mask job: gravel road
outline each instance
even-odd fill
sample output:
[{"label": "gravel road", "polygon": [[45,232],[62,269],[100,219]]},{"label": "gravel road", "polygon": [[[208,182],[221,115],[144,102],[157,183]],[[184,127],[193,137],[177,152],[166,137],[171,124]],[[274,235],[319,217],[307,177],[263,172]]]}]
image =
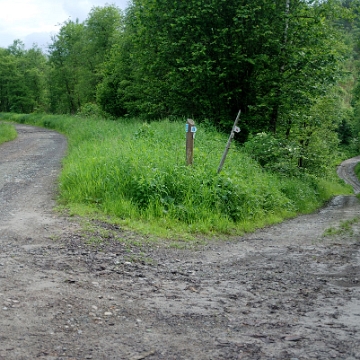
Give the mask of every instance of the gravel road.
[{"label": "gravel road", "polygon": [[[230,238],[226,241],[211,241],[195,250],[178,250],[159,245],[130,246],[128,240],[146,241],[142,237],[104,223],[88,220],[93,233],[84,232],[74,219],[68,219],[53,212],[56,194],[56,181],[66,149],[66,138],[55,132],[23,125],[15,125],[19,134],[17,139],[0,147],[0,359],[126,359],[130,360],[181,359],[360,359],[360,205],[356,196],[338,196],[318,212],[296,218],[242,237]],[[359,191],[360,185],[353,175],[353,168],[359,157],[342,164],[338,172]]]}]

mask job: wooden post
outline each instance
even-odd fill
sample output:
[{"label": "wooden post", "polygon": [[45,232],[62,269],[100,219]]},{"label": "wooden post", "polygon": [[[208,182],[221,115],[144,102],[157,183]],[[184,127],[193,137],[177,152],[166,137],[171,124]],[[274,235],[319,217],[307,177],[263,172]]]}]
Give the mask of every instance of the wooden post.
[{"label": "wooden post", "polygon": [[196,130],[194,121],[192,119],[188,119],[186,125],[186,165],[192,165],[193,163],[193,158],[194,140]]},{"label": "wooden post", "polygon": [[234,137],[235,133],[240,131],[240,128],[237,127],[237,124],[240,117],[241,111],[240,109],[239,112],[235,120],[231,133],[229,138],[224,152],[219,166],[217,172],[218,174],[221,171],[225,161],[227,155],[230,148],[231,142]]}]

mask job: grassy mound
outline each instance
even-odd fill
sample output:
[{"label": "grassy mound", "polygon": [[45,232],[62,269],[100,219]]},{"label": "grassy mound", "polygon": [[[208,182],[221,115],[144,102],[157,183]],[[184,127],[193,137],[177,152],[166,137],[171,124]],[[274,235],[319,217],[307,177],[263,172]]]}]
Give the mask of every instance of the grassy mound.
[{"label": "grassy mound", "polygon": [[190,167],[185,166],[185,127],[183,122],[164,121],[148,124],[136,119],[126,119],[111,121],[63,116],[2,114],[2,118],[9,118],[13,120],[55,129],[66,134],[69,140],[69,152],[63,163],[63,170],[59,180],[60,202],[76,213],[96,213],[108,216],[119,223],[142,231],[164,236],[185,236],[192,233],[213,234],[238,234],[297,215],[313,211],[335,194],[352,192],[334,174],[334,179],[323,179],[307,174],[297,177],[289,177],[266,171],[235,144],[231,148],[223,170],[219,175],[216,171],[228,137],[218,133],[213,129],[199,125],[195,140],[194,165]]}]

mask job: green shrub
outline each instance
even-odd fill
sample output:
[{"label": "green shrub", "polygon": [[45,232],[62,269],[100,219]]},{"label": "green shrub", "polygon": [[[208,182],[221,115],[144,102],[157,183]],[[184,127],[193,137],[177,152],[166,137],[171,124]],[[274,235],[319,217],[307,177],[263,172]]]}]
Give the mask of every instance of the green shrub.
[{"label": "green shrub", "polygon": [[295,175],[299,174],[299,170],[297,166],[300,155],[300,148],[294,143],[288,140],[278,138],[271,134],[262,132],[255,135],[251,136],[244,146],[245,151],[263,167],[270,170],[288,175]]},{"label": "green shrub", "polygon": [[83,105],[77,113],[77,116],[84,117],[100,117],[102,116],[102,112],[100,108],[97,104],[91,103],[87,103]]}]

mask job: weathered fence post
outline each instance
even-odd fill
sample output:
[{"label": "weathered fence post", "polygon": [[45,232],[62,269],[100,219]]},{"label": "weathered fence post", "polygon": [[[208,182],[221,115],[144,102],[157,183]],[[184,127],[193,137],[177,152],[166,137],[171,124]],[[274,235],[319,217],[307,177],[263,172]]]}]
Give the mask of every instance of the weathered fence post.
[{"label": "weathered fence post", "polygon": [[186,125],[186,164],[188,165],[192,165],[193,163],[193,159],[194,141],[196,130],[195,124],[193,120],[192,119],[188,119]]},{"label": "weathered fence post", "polygon": [[225,161],[227,155],[230,148],[231,142],[234,137],[235,133],[240,132],[240,128],[236,126],[240,117],[241,111],[240,109],[239,112],[235,120],[231,133],[229,138],[224,152],[219,166],[217,172],[218,174],[221,171]]}]

